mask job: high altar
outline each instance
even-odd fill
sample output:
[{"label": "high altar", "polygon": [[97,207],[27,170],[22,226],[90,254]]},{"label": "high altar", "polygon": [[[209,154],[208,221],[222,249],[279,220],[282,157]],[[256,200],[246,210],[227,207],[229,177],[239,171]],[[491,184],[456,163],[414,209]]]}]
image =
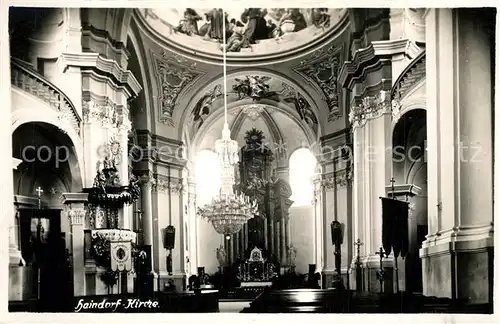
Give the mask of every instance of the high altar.
[{"label": "high altar", "polygon": [[288,250],[290,244],[289,209],[293,202],[289,198],[291,194],[291,188],[287,181],[276,176],[276,167],[273,153],[266,144],[263,132],[254,128],[247,132],[245,138],[246,145],[241,149],[241,157],[237,174],[236,190],[242,192],[258,202],[258,214],[246,224],[240,232],[230,235],[230,239],[225,241],[224,247],[227,252],[227,262],[237,268],[242,281],[264,281],[271,278],[281,267],[289,265]]}]

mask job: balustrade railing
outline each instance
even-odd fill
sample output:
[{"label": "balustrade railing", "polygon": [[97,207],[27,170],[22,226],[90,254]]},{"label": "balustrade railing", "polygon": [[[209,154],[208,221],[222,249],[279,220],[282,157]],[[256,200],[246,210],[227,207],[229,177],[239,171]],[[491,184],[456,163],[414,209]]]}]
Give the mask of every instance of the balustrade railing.
[{"label": "balustrade railing", "polygon": [[80,135],[80,131],[81,119],[75,107],[69,98],[57,87],[40,74],[29,65],[21,60],[11,57],[11,85],[27,92],[48,103],[52,109],[59,113],[59,118],[61,121],[65,120],[70,123],[78,135]]}]

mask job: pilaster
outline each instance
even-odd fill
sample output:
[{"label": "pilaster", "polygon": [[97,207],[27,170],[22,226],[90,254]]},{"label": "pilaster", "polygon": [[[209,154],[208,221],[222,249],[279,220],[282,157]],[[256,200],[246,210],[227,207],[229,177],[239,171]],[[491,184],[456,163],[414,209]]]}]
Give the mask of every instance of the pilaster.
[{"label": "pilaster", "polygon": [[[9,228],[8,236],[9,246],[9,290],[8,295],[9,300],[23,300],[23,291],[24,275],[23,268],[26,264],[25,260],[23,259],[19,245],[19,217],[18,212],[14,212],[14,216],[8,218],[9,220],[8,224]],[[12,166],[14,170],[18,168],[17,167],[22,161],[12,157]],[[14,204],[11,204],[13,209]]]},{"label": "pilaster", "polygon": [[465,299],[472,303],[492,302],[493,272],[493,196],[492,176],[493,172],[492,143],[492,65],[491,48],[494,44],[493,34],[495,15],[487,9],[430,9],[426,16],[426,38],[428,46],[426,66],[427,106],[427,139],[435,139],[427,146],[428,168],[428,213],[429,233],[420,250],[423,266],[424,295]]},{"label": "pilaster", "polygon": [[198,236],[197,215],[196,188],[196,180],[192,177],[188,177],[187,182],[187,217],[188,221],[187,232],[187,241],[186,256],[189,260],[188,267],[186,270],[188,276],[195,274],[197,274],[198,260],[198,248],[197,244]]},{"label": "pilaster", "polygon": [[65,212],[69,220],[71,228],[72,263],[73,274],[74,296],[82,296],[86,294],[85,258],[84,241],[84,227],[86,214],[85,205],[88,199],[88,194],[80,193],[63,193],[63,202],[65,205]]}]

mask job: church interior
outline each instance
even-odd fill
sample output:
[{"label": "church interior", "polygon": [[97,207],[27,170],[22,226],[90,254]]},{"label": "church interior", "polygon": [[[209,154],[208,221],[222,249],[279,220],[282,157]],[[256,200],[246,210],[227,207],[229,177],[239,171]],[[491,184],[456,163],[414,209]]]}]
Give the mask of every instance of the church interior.
[{"label": "church interior", "polygon": [[336,312],[340,313],[493,312],[493,140],[496,10],[492,8],[399,9],[391,8],[150,8],[9,8],[11,101],[3,126],[11,129],[12,166],[9,225],[9,311],[88,312],[120,311],[97,302],[127,298],[154,301],[124,311],[149,312]]}]

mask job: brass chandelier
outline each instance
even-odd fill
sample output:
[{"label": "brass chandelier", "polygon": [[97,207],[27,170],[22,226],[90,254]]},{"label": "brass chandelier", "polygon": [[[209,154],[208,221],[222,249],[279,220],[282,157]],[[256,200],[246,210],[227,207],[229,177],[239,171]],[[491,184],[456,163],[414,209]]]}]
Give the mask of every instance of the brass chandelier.
[{"label": "brass chandelier", "polygon": [[[224,49],[223,52],[224,116],[224,124],[222,132],[222,138],[216,141],[215,146],[215,150],[218,156],[221,168],[221,188],[219,194],[213,198],[211,202],[198,209],[198,214],[207,219],[213,226],[216,232],[220,234],[227,235],[233,234],[239,232],[247,221],[252,218],[258,213],[258,209],[257,202],[242,193],[236,194],[233,189],[235,182],[235,166],[239,161],[239,149],[237,141],[230,139],[230,132],[227,120],[227,103],[226,56],[226,52]],[[223,14],[223,31],[225,31],[225,17]],[[223,49],[226,47],[226,40],[223,36]]]}]

